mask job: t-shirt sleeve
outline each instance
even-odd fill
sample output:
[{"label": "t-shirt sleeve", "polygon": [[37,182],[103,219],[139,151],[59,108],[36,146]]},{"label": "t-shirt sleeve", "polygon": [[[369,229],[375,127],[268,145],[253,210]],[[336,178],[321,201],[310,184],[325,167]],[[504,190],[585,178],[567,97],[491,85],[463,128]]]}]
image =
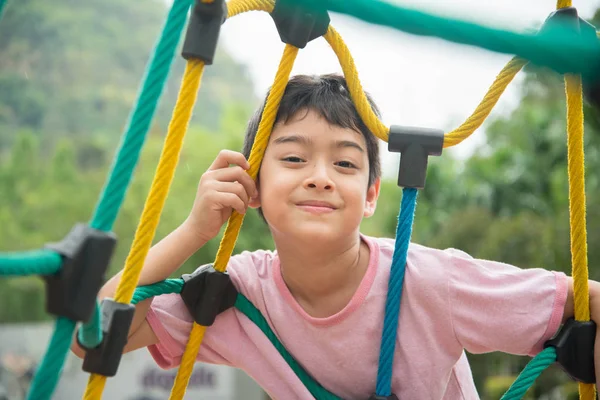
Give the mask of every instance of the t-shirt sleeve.
[{"label": "t-shirt sleeve", "polygon": [[[155,297],[149,310],[146,319],[158,339],[158,343],[147,347],[155,362],[162,368],[172,368],[179,365],[191,332],[193,321],[179,294],[171,294]],[[235,314],[235,310],[229,309],[217,316],[213,325],[207,328],[196,360],[208,363],[232,366],[231,351],[232,337],[240,328]],[[225,343],[229,343],[229,348]]]},{"label": "t-shirt sleeve", "polygon": [[566,274],[540,269],[522,269],[499,262],[475,259],[462,252],[455,250],[446,250],[450,255],[450,262],[448,266],[448,289],[451,319],[456,338],[463,348],[472,353],[481,353],[499,351],[512,354],[533,356],[543,350],[543,344],[555,334],[561,324],[567,296],[568,282]]}]

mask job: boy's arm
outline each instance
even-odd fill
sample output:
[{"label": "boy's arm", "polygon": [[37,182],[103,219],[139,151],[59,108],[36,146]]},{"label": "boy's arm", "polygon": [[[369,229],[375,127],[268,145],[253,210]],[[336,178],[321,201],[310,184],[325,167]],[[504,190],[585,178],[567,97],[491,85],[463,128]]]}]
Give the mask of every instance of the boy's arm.
[{"label": "boy's arm", "polygon": [[[589,280],[590,312],[591,319],[598,325],[600,325],[600,283],[595,281]],[[569,280],[567,300],[565,304],[565,310],[563,316],[563,324],[568,319],[574,316],[574,295],[573,280],[569,276],[568,280]],[[596,382],[600,384],[600,329],[597,329],[594,347],[594,359],[596,378]]]},{"label": "boy's arm", "polygon": [[[149,250],[144,266],[141,272],[138,285],[141,286],[155,283],[166,279],[173,273],[192,255],[205,244],[185,222]],[[147,299],[137,304],[133,320],[130,329],[127,344],[123,352],[128,352],[157,343],[157,338],[146,320],[146,316],[151,304],[152,299]],[[107,282],[100,290],[98,296],[99,301],[108,297],[113,299],[123,271],[121,271]],[[84,357],[85,351],[73,340],[72,350],[78,357]]]}]

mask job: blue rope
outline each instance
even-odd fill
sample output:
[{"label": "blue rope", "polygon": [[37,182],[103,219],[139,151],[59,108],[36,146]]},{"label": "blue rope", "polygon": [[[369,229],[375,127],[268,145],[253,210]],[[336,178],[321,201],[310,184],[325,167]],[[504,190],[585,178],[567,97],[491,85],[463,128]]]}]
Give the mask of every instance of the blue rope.
[{"label": "blue rope", "polygon": [[377,379],[376,392],[377,396],[391,396],[391,388],[393,364],[399,317],[401,296],[408,250],[411,236],[418,191],[412,188],[404,188],[397,226],[395,247],[391,266],[385,312]]}]

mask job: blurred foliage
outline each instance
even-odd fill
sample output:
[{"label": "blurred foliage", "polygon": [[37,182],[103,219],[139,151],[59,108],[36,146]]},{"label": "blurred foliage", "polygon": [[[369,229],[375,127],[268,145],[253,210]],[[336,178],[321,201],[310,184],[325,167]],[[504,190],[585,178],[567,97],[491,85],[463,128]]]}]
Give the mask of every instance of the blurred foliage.
[{"label": "blurred foliage", "polygon": [[[15,251],[39,248],[49,241],[60,240],[76,222],[89,220],[105,180],[127,115],[135,100],[146,63],[167,11],[159,1],[142,2],[57,0],[53,2],[23,0],[9,3],[0,26],[0,247],[0,251]],[[432,247],[461,249],[476,257],[501,261],[527,268],[540,267],[570,273],[568,193],[564,86],[560,77],[546,70],[526,67],[519,106],[507,116],[496,116],[486,123],[486,141],[466,160],[456,160],[447,153],[430,161],[426,187],[419,196],[413,240]],[[240,149],[246,122],[257,101],[244,67],[236,63],[221,49],[214,66],[206,70],[194,119],[186,138],[179,165],[156,235],[158,241],[185,219],[195,196],[198,180],[221,148]],[[178,58],[125,200],[114,228],[119,240],[110,275],[123,267],[153,177],[183,70],[183,62]],[[600,117],[597,111],[586,107],[587,206],[590,277],[600,280],[600,270],[595,262],[600,255]],[[44,286],[38,277],[0,280],[0,322],[34,321],[48,318],[44,310]],[[477,386],[483,399],[498,399],[530,358],[494,353],[469,357]],[[394,237],[401,194],[393,179],[383,181],[377,213],[363,222],[362,231],[367,235]],[[529,398],[576,398],[577,387],[554,365],[542,374],[528,394]],[[267,227],[253,210],[246,217],[235,251],[274,247]],[[220,237],[208,243],[184,265],[177,275],[214,260]]]}]

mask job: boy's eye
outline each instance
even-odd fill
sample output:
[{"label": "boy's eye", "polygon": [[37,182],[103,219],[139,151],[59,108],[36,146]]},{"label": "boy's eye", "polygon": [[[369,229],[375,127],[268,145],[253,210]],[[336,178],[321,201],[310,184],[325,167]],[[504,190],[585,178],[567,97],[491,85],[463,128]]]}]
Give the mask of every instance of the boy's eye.
[{"label": "boy's eye", "polygon": [[289,156],[291,157],[287,157],[283,158],[283,161],[291,162],[295,163],[304,161],[301,158],[293,156]]},{"label": "boy's eye", "polygon": [[345,168],[356,168],[356,166],[352,163],[348,161],[340,161],[336,163],[339,166]]}]

